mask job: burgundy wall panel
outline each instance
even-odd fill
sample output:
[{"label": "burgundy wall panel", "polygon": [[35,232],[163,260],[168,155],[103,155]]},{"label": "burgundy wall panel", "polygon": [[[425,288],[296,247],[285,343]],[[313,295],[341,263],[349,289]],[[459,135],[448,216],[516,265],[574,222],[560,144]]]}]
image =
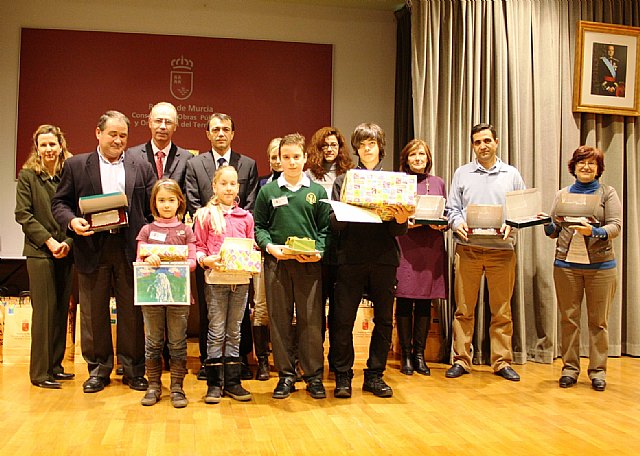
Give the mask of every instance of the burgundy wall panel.
[{"label": "burgundy wall panel", "polygon": [[271,138],[298,131],[308,138],[318,128],[331,124],[332,94],[332,45],[216,38],[23,28],[21,36],[16,172],[20,169],[30,151],[32,134],[39,124],[48,123],[62,127],[73,154],[96,150],[95,126],[99,116],[106,110],[116,109],[128,116],[131,122],[129,147],[147,141],[151,135],[145,120],[151,105],[160,101],[172,102],[179,110],[179,127],[172,139],[181,147],[205,151],[211,147],[205,135],[206,121],[212,112],[225,112],[233,117],[236,128],[233,148],[257,160],[260,173],[267,174],[266,148]]}]

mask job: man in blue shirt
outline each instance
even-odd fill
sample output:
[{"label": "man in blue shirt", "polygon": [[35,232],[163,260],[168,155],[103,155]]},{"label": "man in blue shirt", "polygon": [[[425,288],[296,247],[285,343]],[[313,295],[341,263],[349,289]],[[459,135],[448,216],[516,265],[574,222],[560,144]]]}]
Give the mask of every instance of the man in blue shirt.
[{"label": "man in blue shirt", "polygon": [[470,237],[467,222],[467,209],[470,204],[498,204],[504,207],[507,192],[524,189],[525,185],[517,169],[503,162],[497,157],[498,141],[493,125],[482,123],[472,127],[471,142],[476,159],[458,168],[454,174],[448,199],[449,221],[456,238],[455,285],[456,310],[453,325],[453,337],[454,365],[445,372],[447,378],[456,378],[470,372],[472,363],[470,351],[474,327],[476,305],[483,271],[486,276],[491,314],[490,334],[491,346],[491,364],[495,374],[511,381],[519,381],[520,377],[511,367],[512,357],[511,341],[513,330],[510,303],[515,280],[515,236],[510,227],[503,223],[499,235],[474,236]]}]

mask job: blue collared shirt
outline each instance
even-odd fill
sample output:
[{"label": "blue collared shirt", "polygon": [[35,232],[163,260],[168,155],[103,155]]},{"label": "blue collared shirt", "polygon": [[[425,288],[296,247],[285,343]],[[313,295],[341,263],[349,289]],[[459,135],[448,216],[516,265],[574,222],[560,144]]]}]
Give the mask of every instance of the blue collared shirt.
[{"label": "blue collared shirt", "polygon": [[[503,206],[503,219],[506,212],[506,193],[510,191],[521,190],[526,188],[523,180],[518,170],[497,158],[494,166],[487,170],[476,160],[462,166],[455,171],[452,181],[447,201],[448,215],[452,230],[456,230],[460,224],[466,221],[466,209],[469,204],[499,204]],[[475,241],[463,241],[456,237],[456,241],[460,243],[493,248],[512,249],[516,239],[511,242],[506,242],[499,240],[486,244],[486,240],[479,243]]]}]

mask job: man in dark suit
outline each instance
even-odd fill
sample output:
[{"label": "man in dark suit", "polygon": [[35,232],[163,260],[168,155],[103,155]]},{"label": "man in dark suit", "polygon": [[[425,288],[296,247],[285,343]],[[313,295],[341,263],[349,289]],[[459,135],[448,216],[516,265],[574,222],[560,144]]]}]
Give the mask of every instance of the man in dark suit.
[{"label": "man in dark suit", "polygon": [[[255,160],[231,150],[231,145],[235,132],[235,125],[229,114],[215,113],[210,116],[207,126],[207,136],[211,143],[212,149],[196,156],[187,163],[186,182],[187,209],[193,216],[199,207],[205,206],[213,195],[212,180],[216,170],[221,166],[229,165],[234,167],[238,173],[239,191],[239,206],[247,210],[253,211],[257,191],[258,177],[257,166]],[[196,277],[198,292],[200,323],[200,352],[201,360],[203,364],[207,356],[206,348],[207,344],[208,321],[206,301],[204,297],[204,281],[202,268],[198,267],[196,271]],[[249,316],[247,311],[242,323],[240,352],[243,362],[243,379],[253,378],[246,363],[247,356],[252,350],[252,340]],[[206,379],[202,367],[197,378]]]},{"label": "man in dark suit", "polygon": [[181,189],[185,194],[185,178],[187,166],[187,162],[193,155],[187,150],[179,147],[171,141],[178,125],[177,110],[170,102],[160,102],[152,107],[148,119],[148,123],[151,134],[151,140],[146,143],[131,147],[128,152],[141,155],[147,159],[155,171],[157,178],[169,178],[175,180],[179,185]]},{"label": "man in dark suit", "polygon": [[[117,353],[124,370],[123,383],[136,390],[145,391],[148,385],[145,377],[143,320],[140,308],[134,307],[132,262],[136,259],[136,237],[141,227],[151,218],[150,203],[150,193],[156,178],[149,163],[136,154],[125,153],[129,127],[129,119],[118,111],[108,111],[100,117],[96,130],[98,145],[97,151],[76,155],[66,161],[60,184],[52,201],[52,212],[57,222],[74,233],[73,255],[78,274],[79,296],[81,315],[81,343],[83,356],[87,362],[90,377],[83,385],[84,393],[96,393],[110,383],[110,375],[114,364],[109,311],[109,303],[112,288],[116,298],[118,319],[117,328]],[[127,197],[128,226],[95,233],[79,209],[79,197],[103,194],[122,191]]]}]

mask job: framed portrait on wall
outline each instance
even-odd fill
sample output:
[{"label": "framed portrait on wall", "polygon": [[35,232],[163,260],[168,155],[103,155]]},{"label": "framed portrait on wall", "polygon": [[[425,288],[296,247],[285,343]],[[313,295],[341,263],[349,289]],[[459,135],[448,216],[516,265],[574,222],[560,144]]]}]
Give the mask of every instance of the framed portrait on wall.
[{"label": "framed portrait on wall", "polygon": [[573,99],[573,111],[630,116],[640,116],[640,28],[584,21],[580,21],[577,28]]}]

